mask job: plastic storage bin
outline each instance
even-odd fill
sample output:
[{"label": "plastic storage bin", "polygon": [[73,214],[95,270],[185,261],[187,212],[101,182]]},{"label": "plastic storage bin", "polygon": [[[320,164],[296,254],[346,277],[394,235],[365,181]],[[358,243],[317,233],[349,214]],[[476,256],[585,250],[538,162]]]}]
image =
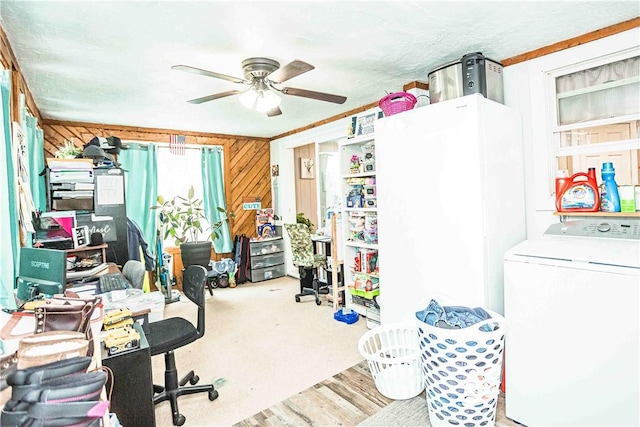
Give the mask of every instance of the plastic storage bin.
[{"label": "plastic storage bin", "polygon": [[[416,319],[422,363],[422,367],[427,391],[426,395],[430,421],[433,426],[445,426],[458,425],[467,427],[478,426],[493,426],[495,421],[497,402],[500,389],[505,332],[504,317],[494,312],[485,309],[492,317],[466,328],[456,329],[447,329],[433,326]],[[483,331],[483,325],[489,325],[493,331]]]},{"label": "plastic storage bin", "polygon": [[390,324],[371,329],[360,338],[358,345],[359,352],[367,361],[376,386],[380,393],[389,398],[399,400],[413,398],[422,392],[425,386],[422,374],[422,367],[416,326],[409,324]]}]

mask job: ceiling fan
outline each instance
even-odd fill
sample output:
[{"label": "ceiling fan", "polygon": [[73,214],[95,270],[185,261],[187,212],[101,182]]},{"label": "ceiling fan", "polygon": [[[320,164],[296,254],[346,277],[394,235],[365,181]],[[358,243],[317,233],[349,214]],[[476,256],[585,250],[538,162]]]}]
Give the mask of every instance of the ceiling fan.
[{"label": "ceiling fan", "polygon": [[193,104],[198,104],[233,95],[240,94],[240,100],[246,106],[261,112],[266,112],[269,117],[283,114],[279,107],[281,98],[274,92],[283,94],[329,102],[343,104],[347,98],[343,96],[297,88],[287,87],[279,88],[275,86],[303,73],[313,70],[314,66],[299,60],[295,60],[281,67],[277,61],[268,58],[254,57],[242,61],[242,68],[245,79],[184,65],[175,65],[171,69],[212,77],[246,85],[249,88],[226,91],[186,101]]}]

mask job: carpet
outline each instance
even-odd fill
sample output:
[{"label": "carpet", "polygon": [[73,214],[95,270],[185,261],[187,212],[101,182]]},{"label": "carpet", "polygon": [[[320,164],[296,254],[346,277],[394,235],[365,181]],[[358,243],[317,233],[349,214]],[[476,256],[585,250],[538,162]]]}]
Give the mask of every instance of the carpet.
[{"label": "carpet", "polygon": [[429,419],[427,406],[424,392],[419,395],[411,399],[401,400],[394,401],[377,413],[363,421],[358,426],[366,427],[389,426],[407,427],[411,426],[430,427],[431,425]]},{"label": "carpet", "polygon": [[[186,418],[186,426],[197,427],[229,426],[290,397],[360,362],[362,358],[357,348],[358,339],[367,331],[365,318],[351,325],[334,320],[332,306],[322,297],[322,305],[318,307],[312,297],[304,297],[299,304],[295,302],[294,296],[299,290],[299,281],[286,277],[255,283],[246,283],[233,288],[215,288],[213,297],[205,293],[206,317],[205,337],[175,351],[179,378],[192,368],[199,375],[201,384],[214,383],[220,397],[211,403],[205,393],[181,396],[179,400],[179,410]],[[195,306],[185,297],[178,302],[165,305],[163,318],[178,316],[193,322],[197,320]],[[167,401],[156,406],[156,426],[161,427],[172,427],[170,406]],[[158,385],[164,382],[164,357],[159,355],[152,358],[153,378]]]}]

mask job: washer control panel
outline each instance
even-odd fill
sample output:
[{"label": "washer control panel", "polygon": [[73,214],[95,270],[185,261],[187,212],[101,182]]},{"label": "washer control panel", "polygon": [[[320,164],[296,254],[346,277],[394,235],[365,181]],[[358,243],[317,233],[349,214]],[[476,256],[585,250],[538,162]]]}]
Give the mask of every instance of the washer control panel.
[{"label": "washer control panel", "polygon": [[544,234],[547,235],[556,236],[587,237],[591,237],[612,238],[628,240],[636,240],[640,241],[640,219],[636,218],[596,218],[590,219],[571,221],[551,225]]}]

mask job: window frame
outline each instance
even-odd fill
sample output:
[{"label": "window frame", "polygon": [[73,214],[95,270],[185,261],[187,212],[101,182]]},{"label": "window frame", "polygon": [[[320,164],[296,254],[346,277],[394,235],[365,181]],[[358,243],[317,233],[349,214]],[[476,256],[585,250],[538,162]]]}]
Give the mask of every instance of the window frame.
[{"label": "window frame", "polygon": [[[556,79],[561,76],[612,63],[640,55],[637,45],[619,51],[548,70],[545,72],[546,86],[545,104],[547,105],[547,124],[548,186],[548,192],[549,196],[555,196],[555,179],[558,168],[558,158],[567,157],[640,149],[640,135],[636,138],[592,144],[567,147],[561,147],[561,136],[563,132],[578,129],[585,129],[614,124],[624,123],[640,119],[640,113],[633,114],[603,119],[592,120],[564,125],[559,125],[558,100],[556,89]],[[603,89],[602,84],[589,89],[583,89],[583,94]],[[628,79],[631,83],[640,81],[640,77],[636,77]],[[612,82],[611,87],[621,85],[621,81]]]}]

